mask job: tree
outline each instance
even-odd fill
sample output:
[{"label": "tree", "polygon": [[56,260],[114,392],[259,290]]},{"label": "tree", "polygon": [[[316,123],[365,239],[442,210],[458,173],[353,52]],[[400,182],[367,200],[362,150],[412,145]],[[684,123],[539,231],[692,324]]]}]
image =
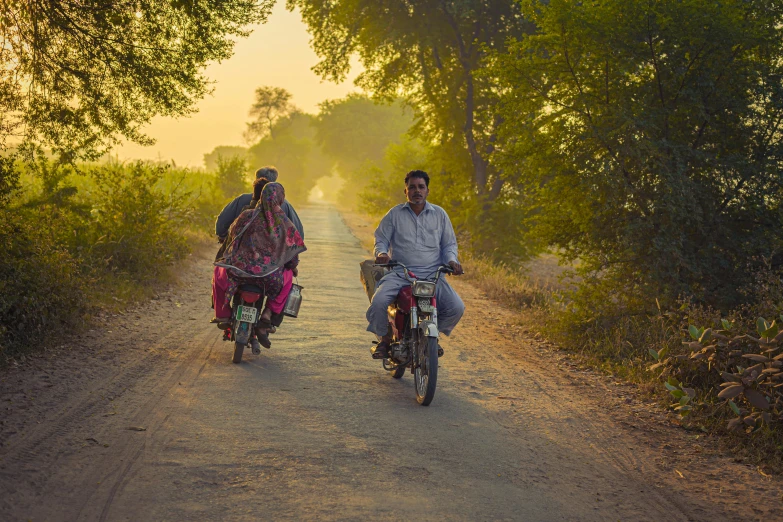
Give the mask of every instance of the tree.
[{"label": "tree", "polygon": [[405,97],[417,110],[418,121],[415,130],[418,136],[435,147],[440,177],[449,176],[462,190],[454,204],[464,210],[462,224],[475,229],[475,235],[491,241],[490,245],[476,244],[481,248],[504,246],[491,239],[496,235],[482,226],[490,221],[483,215],[508,196],[503,191],[507,181],[515,176],[517,169],[510,165],[501,171],[493,160],[497,138],[497,128],[501,120],[496,110],[499,88],[494,78],[480,74],[487,64],[487,51],[504,52],[509,37],[518,37],[532,29],[514,0],[463,0],[458,2],[442,0],[288,0],[289,8],[298,7],[313,36],[312,45],[322,60],[314,69],[324,77],[336,81],[344,79],[349,69],[351,55],[358,55],[365,69],[355,82],[379,98]]},{"label": "tree", "polygon": [[217,146],[209,153],[204,154],[204,167],[210,172],[218,170],[218,164],[220,160],[228,160],[234,158],[239,158],[245,160],[249,159],[247,148],[239,146]]},{"label": "tree", "polygon": [[718,306],[734,304],[740,297],[735,291],[748,280],[747,264],[755,257],[770,256],[782,247],[780,232],[783,222],[783,5],[770,0],[751,0],[744,2],[704,2],[700,0],[621,0],[575,3],[568,0],[526,1],[525,12],[540,30],[512,44],[507,54],[496,53],[493,73],[503,87],[502,134],[505,163],[525,166],[516,189],[527,194],[536,211],[536,229],[545,242],[558,248],[567,260],[580,260],[583,281],[607,285],[608,303],[630,294],[671,300],[684,293]]},{"label": "tree", "polygon": [[391,143],[400,141],[403,134],[407,133],[413,123],[413,116],[411,110],[406,110],[401,101],[397,100],[387,104],[377,103],[364,94],[351,93],[343,99],[322,101],[316,123],[317,127],[316,138],[326,154],[333,158],[341,174],[347,176],[360,165],[368,161],[379,162],[383,159],[386,147]]},{"label": "tree", "polygon": [[231,55],[235,37],[247,35],[246,25],[265,21],[274,2],[270,0],[171,0],[167,1],[93,0],[87,2],[16,0],[0,1],[0,139],[0,147],[9,140],[29,146],[39,144],[52,147],[57,152],[71,151],[95,158],[121,138],[145,144],[152,142],[140,129],[155,115],[183,115],[193,111],[194,102],[209,92],[209,83],[201,72],[208,62],[224,60]]},{"label": "tree", "polygon": [[411,110],[406,108],[400,100],[385,104],[377,103],[367,96],[354,93],[340,99],[322,102],[316,122],[316,140],[326,155],[333,161],[336,171],[347,182],[341,194],[342,203],[350,205],[357,203],[359,194],[368,184],[373,176],[369,172],[384,162],[387,146],[401,142],[413,123],[413,115]]},{"label": "tree", "polygon": [[245,136],[248,141],[268,137],[275,139],[275,132],[282,130],[279,124],[289,121],[289,117],[298,110],[290,101],[291,95],[287,90],[277,87],[263,86],[256,89],[254,102],[248,114],[255,119],[248,123]]},{"label": "tree", "polygon": [[[357,170],[369,181],[366,188],[359,193],[360,201],[360,208],[367,213],[380,217],[387,213],[393,206],[405,202],[404,189],[404,174],[412,170],[426,170],[431,151],[423,144],[416,139],[408,138],[399,143],[390,143],[385,149],[383,161],[376,163],[367,162]],[[432,183],[433,191],[437,194],[436,183]]]},{"label": "tree", "polygon": [[248,149],[255,162],[255,166],[274,165],[280,173],[279,181],[285,188],[287,200],[297,203],[304,203],[320,177],[329,176],[332,163],[324,155],[315,142],[314,116],[300,112],[295,112],[276,121],[271,132]]},{"label": "tree", "polygon": [[241,193],[247,192],[250,185],[250,178],[248,170],[248,164],[246,156],[227,156],[217,155],[216,181],[217,186],[225,198],[232,198]]}]

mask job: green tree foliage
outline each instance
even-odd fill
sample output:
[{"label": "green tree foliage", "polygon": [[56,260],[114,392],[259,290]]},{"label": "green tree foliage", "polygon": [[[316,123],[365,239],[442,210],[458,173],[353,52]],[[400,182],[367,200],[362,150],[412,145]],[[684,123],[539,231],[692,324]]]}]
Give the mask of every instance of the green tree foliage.
[{"label": "green tree foliage", "polygon": [[492,70],[486,75],[502,86],[503,101],[501,139],[504,164],[521,166],[521,175],[515,188],[535,208],[535,228],[546,243],[557,247],[567,260],[580,260],[584,291],[593,292],[592,302],[610,304],[637,296],[649,300],[686,294],[716,305],[732,304],[740,297],[733,291],[747,281],[747,263],[755,257],[768,256],[781,249],[783,179],[781,127],[783,111],[783,5],[774,1],[714,2],[687,0],[580,2],[553,0],[524,2],[524,14],[538,26],[537,33],[511,43],[508,53],[494,53]]},{"label": "green tree foliage", "polygon": [[[430,171],[442,178],[451,178],[444,184],[456,190],[446,196],[455,203],[449,210],[457,211],[455,222],[470,231],[471,242],[478,248],[523,254],[526,243],[498,240],[507,232],[520,236],[522,232],[519,208],[511,200],[515,193],[506,186],[518,175],[516,166],[509,163],[502,170],[493,159],[497,144],[497,129],[502,120],[497,111],[499,86],[494,78],[478,74],[487,64],[488,51],[504,52],[508,38],[519,37],[532,29],[514,0],[465,0],[461,1],[423,0],[401,2],[397,0],[288,0],[288,7],[298,7],[313,36],[312,45],[322,60],[314,69],[324,77],[335,80],[344,79],[349,69],[351,55],[358,55],[366,70],[357,78],[357,84],[381,98],[405,97],[417,110],[416,134],[434,147]],[[496,205],[504,209],[499,212],[492,210]]]},{"label": "green tree foliage", "polygon": [[324,152],[335,161],[336,167],[342,175],[347,176],[367,161],[377,163],[383,160],[386,147],[391,143],[398,142],[414,123],[411,111],[405,109],[399,100],[389,104],[380,104],[365,95],[353,93],[341,99],[326,101],[320,104],[317,119],[317,139]]},{"label": "green tree foliage", "polygon": [[255,90],[255,100],[250,109],[249,114],[253,119],[247,125],[245,136],[250,141],[268,136],[274,139],[276,133],[282,131],[285,127],[285,123],[290,121],[290,116],[299,110],[290,102],[291,94],[286,89],[268,86],[261,86]]},{"label": "green tree foliage", "polygon": [[[377,103],[367,96],[359,94],[350,94],[344,98],[322,102],[316,122],[316,139],[322,150],[333,162],[336,170],[347,183],[341,197],[344,203],[351,205],[358,203],[357,197],[375,175],[378,168],[383,172],[388,145],[402,142],[414,121],[412,111],[406,109],[399,100],[386,104]],[[400,185],[375,184],[376,197],[385,198]],[[397,165],[402,169],[397,176],[412,169],[405,165]]]},{"label": "green tree foliage", "polygon": [[169,0],[165,1],[93,0],[88,2],[7,0],[0,3],[0,135],[0,146],[10,136],[24,140],[26,144],[51,146],[55,151],[79,151],[83,154],[98,155],[122,137],[141,143],[152,142],[139,129],[155,115],[181,115],[192,111],[194,102],[209,91],[208,82],[201,72],[208,62],[226,59],[231,55],[235,37],[247,35],[245,26],[265,20],[274,2],[270,0]]},{"label": "green tree foliage", "polygon": [[[366,188],[360,193],[361,203],[360,208],[371,215],[382,216],[391,208],[406,201],[404,194],[404,175],[411,170],[427,170],[430,150],[416,139],[408,138],[399,143],[391,143],[385,149],[385,155],[382,162],[376,163],[365,163],[358,171],[364,173],[369,182]],[[438,195],[440,186],[436,179],[436,183],[431,183],[431,189]]]},{"label": "green tree foliage", "polygon": [[324,155],[315,142],[315,117],[301,112],[295,112],[275,122],[272,131],[250,148],[249,153],[253,159],[256,167],[267,165],[274,165],[279,171],[279,182],[285,187],[287,199],[295,203],[305,203],[311,190],[316,185],[318,178],[330,175],[331,163]]}]

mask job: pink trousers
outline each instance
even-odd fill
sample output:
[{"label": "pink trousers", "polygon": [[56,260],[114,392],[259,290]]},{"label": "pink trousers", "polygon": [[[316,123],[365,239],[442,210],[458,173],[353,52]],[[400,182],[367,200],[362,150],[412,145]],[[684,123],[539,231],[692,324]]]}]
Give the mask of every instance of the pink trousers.
[{"label": "pink trousers", "polygon": [[[229,284],[227,270],[222,267],[215,267],[213,274],[212,287],[213,300],[216,317],[221,319],[231,317],[231,310],[225,305],[225,294]],[[267,305],[274,314],[279,314],[284,308],[292,287],[293,279],[293,274],[291,270],[284,269],[283,275],[284,281],[283,288],[275,299],[267,301]]]}]

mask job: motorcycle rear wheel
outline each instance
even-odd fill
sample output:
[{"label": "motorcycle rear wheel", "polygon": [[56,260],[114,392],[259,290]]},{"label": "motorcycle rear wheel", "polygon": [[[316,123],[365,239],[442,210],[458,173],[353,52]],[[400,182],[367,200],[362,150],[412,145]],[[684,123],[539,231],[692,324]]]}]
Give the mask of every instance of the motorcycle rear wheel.
[{"label": "motorcycle rear wheel", "polygon": [[438,362],[438,343],[437,338],[431,337],[424,337],[417,341],[417,358],[416,365],[414,369],[414,378],[417,402],[424,406],[428,406],[434,398],[437,380]]},{"label": "motorcycle rear wheel", "polygon": [[239,342],[235,342],[235,346],[234,351],[232,362],[237,364],[241,362],[243,353],[245,346],[245,345]]},{"label": "motorcycle rear wheel", "polygon": [[392,377],[396,379],[400,379],[404,375],[406,368],[405,366],[396,364],[392,363],[385,359],[383,361],[383,368],[390,373]]}]

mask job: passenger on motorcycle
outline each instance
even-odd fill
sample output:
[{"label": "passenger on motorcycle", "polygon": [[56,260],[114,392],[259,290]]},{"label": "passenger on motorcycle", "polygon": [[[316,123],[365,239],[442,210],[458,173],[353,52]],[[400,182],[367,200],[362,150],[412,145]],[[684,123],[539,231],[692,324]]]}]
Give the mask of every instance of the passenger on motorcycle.
[{"label": "passenger on motorcycle", "polygon": [[[429,174],[420,170],[413,170],[405,176],[405,187],[406,203],[395,206],[385,215],[375,232],[375,255],[377,264],[386,264],[391,259],[401,262],[420,277],[427,277],[435,273],[439,265],[448,264],[457,276],[464,273],[458,259],[457,241],[451,222],[445,210],[426,201],[429,191]],[[411,284],[397,272],[391,271],[381,279],[372,299],[366,315],[369,324],[367,330],[376,334],[380,340],[373,352],[373,357],[380,359],[387,357],[391,336],[388,327],[387,308],[396,298],[400,289]],[[436,293],[438,308],[438,328],[441,333],[449,335],[461,318],[465,309],[463,302],[444,277],[439,281]]]},{"label": "passenger on motorcycle", "polygon": [[[215,231],[218,238],[224,239],[228,233],[229,228],[243,210],[245,206],[249,205],[253,196],[252,193],[246,193],[238,196],[223,208],[216,220],[215,227]],[[299,232],[302,239],[304,238],[303,226],[296,212],[288,201],[284,201],[281,207],[285,214],[291,221]],[[255,174],[256,179],[265,178],[271,182],[276,182],[279,174],[276,168],[271,166],[266,166],[257,170]]]},{"label": "passenger on motorcycle", "polygon": [[230,310],[231,299],[240,284],[250,283],[262,286],[267,297],[266,305],[260,316],[256,331],[259,341],[268,348],[269,344],[267,335],[272,329],[272,314],[281,314],[291,287],[291,272],[295,272],[298,262],[298,254],[307,250],[298,230],[282,209],[285,195],[283,186],[278,183],[256,184],[263,187],[257,205],[242,212],[229,228],[224,256],[215,263],[227,271],[228,283],[222,302],[217,302],[220,296],[216,295],[215,310]]},{"label": "passenger on motorcycle", "polygon": [[[232,224],[237,218],[254,200],[258,201],[260,190],[257,195],[252,193],[241,194],[225,206],[216,219],[215,228],[216,235],[222,244],[216,256],[216,260],[223,257],[225,246],[225,239]],[[228,280],[224,269],[216,266],[213,275],[213,293],[215,316],[212,321],[220,326],[226,312],[218,303],[222,303],[222,298],[228,285]],[[271,166],[259,168],[255,174],[257,182],[253,184],[256,189],[263,189],[263,185],[258,187],[258,181],[264,179],[270,182],[276,182],[279,174],[276,168]],[[286,199],[280,207],[299,232],[302,239],[304,239],[303,225],[296,212]],[[273,314],[271,323],[276,327],[281,325],[283,318],[282,312]],[[299,274],[294,272],[294,276]]]}]

